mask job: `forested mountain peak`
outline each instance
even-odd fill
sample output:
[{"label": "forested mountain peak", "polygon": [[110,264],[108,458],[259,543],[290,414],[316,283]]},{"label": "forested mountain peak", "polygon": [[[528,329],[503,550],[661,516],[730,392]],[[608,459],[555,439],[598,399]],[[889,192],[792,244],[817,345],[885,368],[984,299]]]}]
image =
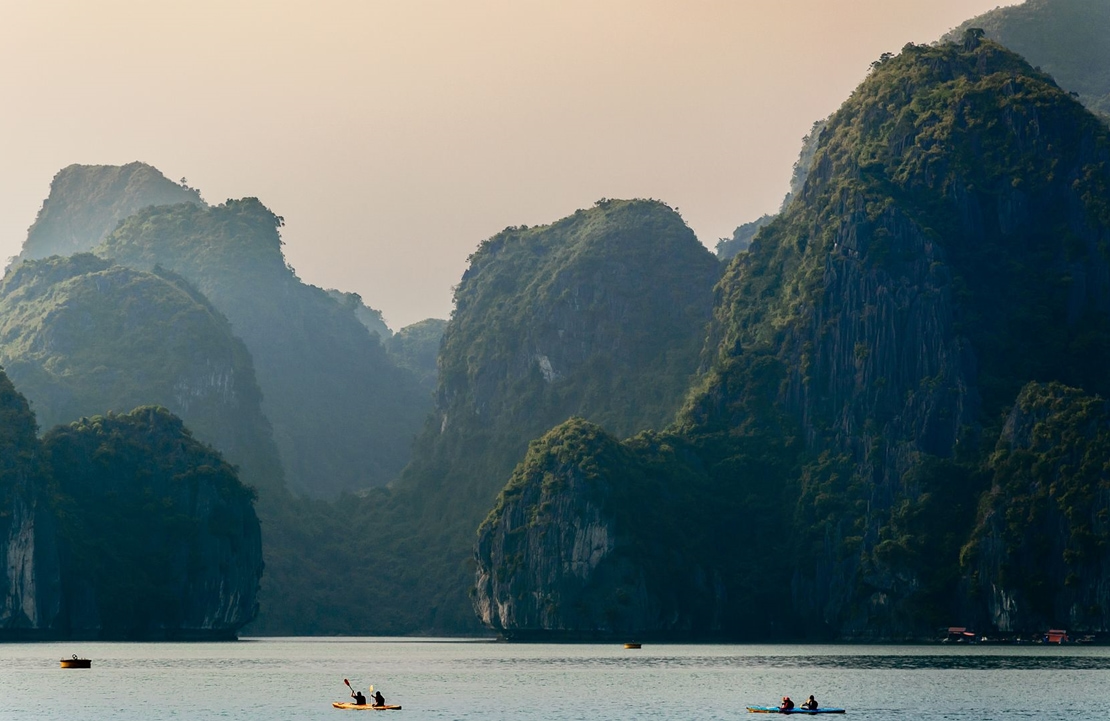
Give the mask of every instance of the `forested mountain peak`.
[{"label": "forested mountain peak", "polygon": [[146,206],[185,203],[205,205],[198,191],[185,185],[172,182],[154,167],[139,161],[120,166],[90,165],[70,165],[58,172],[51,184],[50,192],[29,232],[18,261],[89,251],[116,227],[119,221]]}]

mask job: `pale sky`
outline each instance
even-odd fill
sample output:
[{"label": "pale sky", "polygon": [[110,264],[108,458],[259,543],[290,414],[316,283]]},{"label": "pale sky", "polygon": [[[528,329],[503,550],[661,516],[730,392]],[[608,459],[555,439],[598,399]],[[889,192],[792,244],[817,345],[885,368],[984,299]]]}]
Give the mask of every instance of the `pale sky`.
[{"label": "pale sky", "polygon": [[185,177],[211,203],[254,195],[285,219],[285,253],[302,280],[358,293],[395,329],[426,317],[448,317],[452,292],[477,244],[508,225],[550,223],[601,198],[653,197],[676,207],[700,239],[711,248],[738,225],[778,208],[802,139],[814,121],[833,112],[865,75],[871,61],[910,42],[932,42],[956,24],[1001,4],[998,0],[402,0],[193,0],[0,0],[0,261],[17,254],[57,171],[68,164],[150,163],[175,180]]}]

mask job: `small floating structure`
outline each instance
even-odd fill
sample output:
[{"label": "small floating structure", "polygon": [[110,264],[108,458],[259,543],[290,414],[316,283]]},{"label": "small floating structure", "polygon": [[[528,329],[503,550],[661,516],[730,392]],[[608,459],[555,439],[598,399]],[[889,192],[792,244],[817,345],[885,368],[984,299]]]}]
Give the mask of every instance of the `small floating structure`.
[{"label": "small floating structure", "polygon": [[1060,629],[1049,629],[1044,635],[1043,639],[1044,643],[1062,644],[1067,643],[1070,641],[1066,630]]},{"label": "small floating structure", "polygon": [[69,659],[60,659],[60,667],[64,669],[69,668],[91,668],[91,659],[78,658],[75,654]]},{"label": "small floating structure", "polygon": [[949,627],[947,631],[947,635],[943,642],[948,643],[973,643],[977,641],[977,634],[965,627]]},{"label": "small floating structure", "polygon": [[631,643],[625,643],[624,646],[625,649],[641,649],[642,645],[641,643],[629,642]]}]

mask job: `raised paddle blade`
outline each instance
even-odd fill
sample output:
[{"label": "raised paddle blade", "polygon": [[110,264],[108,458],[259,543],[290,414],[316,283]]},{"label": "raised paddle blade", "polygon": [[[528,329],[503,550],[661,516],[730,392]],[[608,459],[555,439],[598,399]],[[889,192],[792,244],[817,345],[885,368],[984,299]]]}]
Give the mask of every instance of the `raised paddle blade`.
[{"label": "raised paddle blade", "polygon": [[371,693],[371,695],[374,691],[374,685],[370,685],[369,688],[369,693]]},{"label": "raised paddle blade", "polygon": [[347,686],[353,690],[348,679],[344,678],[344,682]]}]

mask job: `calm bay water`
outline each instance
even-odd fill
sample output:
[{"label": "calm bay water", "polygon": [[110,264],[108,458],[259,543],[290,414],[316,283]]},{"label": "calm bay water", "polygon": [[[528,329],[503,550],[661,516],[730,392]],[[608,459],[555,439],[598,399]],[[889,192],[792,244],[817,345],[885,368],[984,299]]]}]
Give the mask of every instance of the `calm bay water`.
[{"label": "calm bay water", "polygon": [[[157,719],[340,719],[387,713],[386,719],[582,720],[777,718],[746,714],[746,704],[774,704],[785,693],[799,701],[812,692],[825,705],[848,708],[846,719],[1110,719],[1110,647],[902,646],[645,645],[642,650],[626,650],[619,645],[538,645],[464,641],[353,639],[266,639],[216,644],[120,643],[0,644],[0,720],[47,719],[82,721]],[[356,712],[331,709],[330,702],[350,700],[343,678],[364,689],[374,683],[390,703],[403,704],[402,712]],[[61,670],[57,660],[75,654],[93,659],[92,670]]]}]

